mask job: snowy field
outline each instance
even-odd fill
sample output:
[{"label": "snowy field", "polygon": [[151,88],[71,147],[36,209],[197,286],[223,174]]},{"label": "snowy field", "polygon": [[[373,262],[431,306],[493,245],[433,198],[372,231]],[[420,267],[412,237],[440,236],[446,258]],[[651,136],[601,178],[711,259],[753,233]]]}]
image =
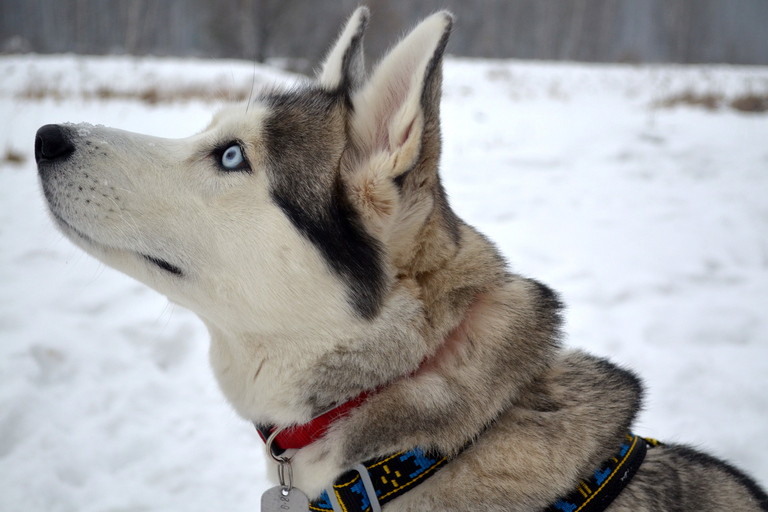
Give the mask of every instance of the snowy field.
[{"label": "snowy field", "polygon": [[[445,68],[443,180],[457,212],[496,241],[517,272],[538,278],[561,292],[567,304],[567,344],[610,358],[637,371],[646,380],[647,398],[636,432],[664,440],[690,443],[733,461],[768,487],[768,113],[742,113],[727,106],[746,94],[768,95],[768,68],[600,66],[450,59]],[[207,332],[195,316],[78,251],[53,228],[39,191],[32,151],[35,131],[42,124],[72,121],[106,125],[168,137],[182,137],[200,131],[224,100],[245,95],[254,86],[295,80],[284,72],[243,62],[152,59],[0,56],[0,509],[4,511],[257,511],[267,469],[262,444],[249,424],[237,417],[223,400],[207,364]],[[688,104],[660,107],[659,102],[677,95],[717,98],[715,110]]]}]

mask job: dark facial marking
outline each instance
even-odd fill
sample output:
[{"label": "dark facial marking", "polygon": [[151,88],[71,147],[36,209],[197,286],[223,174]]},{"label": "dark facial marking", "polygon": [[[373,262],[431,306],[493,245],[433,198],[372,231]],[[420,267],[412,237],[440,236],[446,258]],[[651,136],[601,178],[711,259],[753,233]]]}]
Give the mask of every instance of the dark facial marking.
[{"label": "dark facial marking", "polygon": [[344,96],[311,89],[262,98],[270,106],[272,112],[265,122],[265,135],[269,156],[273,199],[294,225],[320,252],[332,270],[347,282],[350,303],[363,318],[372,319],[377,315],[386,283],[379,243],[365,230],[358,215],[348,203],[339,174],[339,162],[346,143],[344,120],[338,109],[344,109]]},{"label": "dark facial marking", "polygon": [[278,191],[273,191],[273,198],[300,232],[318,248],[333,270],[347,281],[352,305],[363,318],[372,319],[377,315],[381,299],[384,278],[381,265],[378,243],[363,230],[355,213],[348,209],[347,205],[337,199],[332,202],[322,216],[313,216],[292,200]]}]

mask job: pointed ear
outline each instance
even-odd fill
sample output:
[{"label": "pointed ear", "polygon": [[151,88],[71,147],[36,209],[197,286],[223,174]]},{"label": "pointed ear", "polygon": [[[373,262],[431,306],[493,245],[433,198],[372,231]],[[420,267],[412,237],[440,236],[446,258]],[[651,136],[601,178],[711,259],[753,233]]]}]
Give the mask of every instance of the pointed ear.
[{"label": "pointed ear", "polygon": [[[434,144],[439,154],[439,107],[442,77],[441,68],[442,58],[454,18],[446,10],[435,14],[424,20],[409,34],[384,58],[362,90],[353,96],[354,115],[352,119],[351,130],[358,159],[365,160],[382,153],[389,156],[393,166],[388,172],[394,180],[414,166],[424,144]],[[430,140],[424,137],[426,128],[430,130]]]},{"label": "pointed ear", "polygon": [[412,258],[416,238],[435,204],[441,206],[436,210],[447,211],[447,206],[438,177],[438,165],[440,149],[439,108],[442,80],[442,58],[452,26],[453,17],[448,12],[440,12],[424,20],[386,56],[360,91],[352,95],[352,111],[349,123],[350,145],[342,161],[342,174],[350,202],[359,213],[370,232],[385,245],[395,265],[403,265]]},{"label": "pointed ear", "polygon": [[323,65],[317,76],[317,80],[321,87],[329,91],[334,91],[342,89],[352,91],[356,90],[363,83],[365,76],[365,71],[362,40],[368,22],[370,13],[367,7],[362,6],[357,8],[348,21],[333,47],[328,54]]}]

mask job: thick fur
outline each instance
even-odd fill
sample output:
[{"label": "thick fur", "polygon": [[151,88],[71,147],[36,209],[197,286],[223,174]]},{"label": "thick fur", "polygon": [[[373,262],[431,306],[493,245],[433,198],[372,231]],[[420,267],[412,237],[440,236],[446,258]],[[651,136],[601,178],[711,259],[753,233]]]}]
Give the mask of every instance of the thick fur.
[{"label": "thick fur", "polygon": [[[603,359],[561,348],[559,297],[545,285],[510,272],[494,245],[452,212],[439,178],[441,63],[453,18],[441,12],[423,21],[388,54],[368,79],[362,60],[362,38],[369,16],[363,7],[353,14],[314,81],[293,89],[265,91],[250,104],[221,110],[204,132],[183,140],[167,140],[89,125],[46,126],[37,133],[36,152],[43,191],[57,225],[75,243],[104,262],[140,280],[197,313],[211,331],[210,361],[223,392],[241,416],[251,421],[285,427],[306,422],[321,411],[367,391],[374,391],[362,405],[334,424],[325,437],[293,454],[294,484],[313,498],[355,463],[417,446],[458,455],[442,471],[385,507],[389,511],[540,510],[570,490],[618,448],[641,406],[642,388],[636,376]],[[615,511],[768,510],[768,497],[753,481],[727,464],[684,447],[666,446],[650,450],[635,479],[609,509]],[[246,161],[233,171],[221,163],[225,148],[241,147]]]}]

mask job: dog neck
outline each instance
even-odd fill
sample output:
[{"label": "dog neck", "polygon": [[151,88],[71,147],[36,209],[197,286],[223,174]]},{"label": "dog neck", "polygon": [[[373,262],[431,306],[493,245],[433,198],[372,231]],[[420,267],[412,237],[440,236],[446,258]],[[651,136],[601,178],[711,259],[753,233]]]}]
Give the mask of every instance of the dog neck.
[{"label": "dog neck", "polygon": [[[366,390],[349,400],[333,407],[316,416],[308,422],[281,429],[273,425],[253,423],[265,444],[272,435],[271,445],[267,448],[272,450],[273,454],[278,455],[287,450],[299,450],[322,438],[334,422],[340,419],[365,402],[376,390]],[[458,326],[452,330],[434,354],[425,358],[414,372],[410,373],[407,377],[414,377],[423,372],[432,370],[439,365],[442,360],[460,350],[461,341],[466,339],[467,324],[471,318],[471,307]]]},{"label": "dog neck", "polygon": [[[382,386],[375,389],[366,390],[347,401],[337,405],[317,415],[308,422],[280,428],[272,424],[265,424],[253,422],[260,436],[265,443],[274,434],[270,448],[274,454],[278,455],[287,450],[299,450],[322,438],[334,422],[341,419],[365,402],[369,397],[386,386]],[[434,371],[449,359],[462,357],[462,353],[465,349],[470,324],[479,320],[478,316],[482,316],[484,296],[478,295],[470,300],[466,311],[458,324],[449,331],[435,351],[424,358],[415,370],[404,375],[399,378],[416,378],[420,375]]]}]

